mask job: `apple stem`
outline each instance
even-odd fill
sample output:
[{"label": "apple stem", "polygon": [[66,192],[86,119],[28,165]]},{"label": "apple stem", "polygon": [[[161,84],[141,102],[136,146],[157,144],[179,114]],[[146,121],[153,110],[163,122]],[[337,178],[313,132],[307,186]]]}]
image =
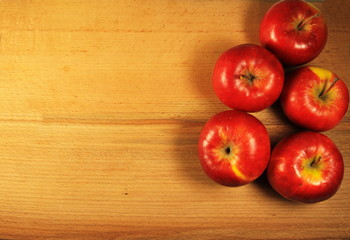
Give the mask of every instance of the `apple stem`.
[{"label": "apple stem", "polygon": [[310,167],[314,167],[320,162],[321,158],[321,156],[318,156],[314,158],[310,164]]},{"label": "apple stem", "polygon": [[247,72],[247,73],[240,76],[242,78],[248,80],[251,84],[255,78],[256,80],[256,76],[252,74],[249,72]]},{"label": "apple stem", "polygon": [[[319,97],[322,97],[330,91],[339,79],[340,78],[335,77],[333,82],[327,87],[328,84],[323,85],[325,86],[324,87],[319,95]],[[328,81],[326,82],[328,83]]]},{"label": "apple stem", "polygon": [[318,13],[306,19],[301,21],[297,26],[298,27],[296,27],[298,31],[299,29],[299,31],[304,29],[304,26],[308,23],[313,19],[320,16],[320,13]]}]

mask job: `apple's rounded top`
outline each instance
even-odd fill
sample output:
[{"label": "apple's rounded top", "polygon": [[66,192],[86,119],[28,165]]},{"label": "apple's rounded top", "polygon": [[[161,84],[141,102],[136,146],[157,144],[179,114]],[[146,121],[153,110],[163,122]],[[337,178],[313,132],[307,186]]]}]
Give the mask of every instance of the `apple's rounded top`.
[{"label": "apple's rounded top", "polygon": [[281,94],[280,99],[282,109],[286,116],[294,123],[304,128],[316,131],[327,131],[337,126],[346,114],[349,104],[349,91],[344,81],[336,74],[324,68],[309,66],[304,66],[293,71],[287,74],[284,88]]},{"label": "apple's rounded top", "polygon": [[242,111],[234,110],[230,110],[218,113],[208,120],[201,132],[198,144],[198,152],[200,161],[204,171],[211,179],[220,184],[232,187],[245,185],[255,180],[263,173],[267,166],[270,155],[270,139],[266,127],[254,116]]},{"label": "apple's rounded top", "polygon": [[276,3],[271,7],[265,15],[260,25],[260,31],[259,35],[262,46],[268,49],[277,56],[277,57],[284,65],[293,66],[305,64],[316,58],[321,52],[326,45],[328,32],[326,23],[323,15],[319,9],[311,3],[301,0],[285,0]]},{"label": "apple's rounded top", "polygon": [[272,187],[280,194],[286,198],[292,200],[307,203],[315,203],[326,200],[333,196],[338,190],[342,182],[344,171],[344,165],[342,156],[338,148],[330,138],[323,134],[310,131],[303,131],[288,136],[279,141],[273,149],[270,159],[267,171],[268,180]]},{"label": "apple's rounded top", "polygon": [[241,44],[229,49],[221,54],[215,65],[213,73],[212,82],[214,90],[218,98],[227,106],[233,109],[249,112],[255,112],[260,111],[272,105],[278,98],[282,90],[284,81],[284,71],[282,65],[274,54],[261,46],[254,44]]}]

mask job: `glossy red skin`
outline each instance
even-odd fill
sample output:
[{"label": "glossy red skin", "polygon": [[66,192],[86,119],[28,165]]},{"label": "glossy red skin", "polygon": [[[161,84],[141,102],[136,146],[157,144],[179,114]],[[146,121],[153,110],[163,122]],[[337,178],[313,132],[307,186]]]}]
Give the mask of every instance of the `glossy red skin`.
[{"label": "glossy red skin", "polygon": [[[300,0],[286,0],[278,2],[271,7],[265,15],[260,25],[260,41],[262,45],[276,55],[279,60],[285,65],[293,66],[304,64],[314,59],[320,54],[327,42],[327,26],[324,18],[320,11],[310,3]],[[306,30],[300,31],[297,30],[295,20],[300,16],[306,19],[318,13],[322,15],[314,18],[310,21],[311,30],[307,31]]]},{"label": "glossy red skin", "polygon": [[[268,133],[265,127],[256,117],[244,112],[236,110],[229,110],[217,114],[210,119],[205,125],[200,135],[198,146],[199,157],[203,170],[211,179],[220,184],[227,186],[242,186],[258,178],[263,172],[266,169],[270,155],[270,141]],[[236,166],[246,178],[242,179],[233,172],[229,160],[218,158],[215,154],[215,149],[219,149],[223,141],[219,132],[220,127],[222,132],[238,149]]]},{"label": "glossy red skin", "polygon": [[[276,145],[272,151],[271,156],[267,170],[267,177],[272,187],[280,194],[284,197],[291,200],[307,203],[314,203],[326,200],[333,196],[338,190],[342,181],[344,173],[344,166],[342,156],[340,152],[330,138],[320,133],[315,132],[305,131],[290,136],[283,139]],[[320,154],[322,163],[326,166],[322,173],[322,181],[320,185],[315,184],[302,177],[301,171],[303,170],[301,164],[302,158],[311,158],[317,154]]]},{"label": "glossy red skin", "polygon": [[[251,112],[255,112],[260,111],[272,105],[278,98],[283,88],[284,76],[284,71],[282,65],[276,57],[268,51],[260,46],[252,44],[243,44],[230,49],[223,53],[219,58],[216,63],[213,75],[212,82],[214,90],[219,99],[227,106],[233,109]],[[251,85],[245,80],[243,80],[239,77],[248,70],[260,79],[254,79]]]},{"label": "glossy red skin", "polygon": [[343,118],[348,110],[349,100],[349,92],[345,83],[337,75],[333,73],[335,78],[336,77],[340,79],[335,84],[331,91],[337,91],[336,97],[331,104],[321,104],[315,96],[310,94],[321,81],[320,77],[311,71],[309,67],[302,67],[287,75],[284,88],[281,94],[280,101],[282,109],[286,116],[295,124],[307,129],[315,131],[326,131],[336,127]]}]

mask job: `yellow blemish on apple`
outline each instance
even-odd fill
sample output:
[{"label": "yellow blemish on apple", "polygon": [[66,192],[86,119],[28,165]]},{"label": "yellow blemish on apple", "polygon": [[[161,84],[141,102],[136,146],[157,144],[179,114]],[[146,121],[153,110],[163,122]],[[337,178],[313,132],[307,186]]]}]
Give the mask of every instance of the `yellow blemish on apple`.
[{"label": "yellow blemish on apple", "polygon": [[331,79],[333,73],[325,69],[316,67],[309,67],[309,69],[313,72],[318,76],[319,76],[320,79],[324,80]]},{"label": "yellow blemish on apple", "polygon": [[235,175],[241,179],[247,181],[249,180],[237,167],[235,163],[231,163],[230,161],[231,165],[231,168]]},{"label": "yellow blemish on apple", "polygon": [[323,179],[322,176],[322,171],[325,167],[323,163],[320,161],[322,156],[318,155],[316,157],[310,158],[305,159],[302,164],[302,169],[301,174],[302,178],[315,185],[317,185],[321,184]]},{"label": "yellow blemish on apple", "polygon": [[221,139],[221,143],[217,148],[213,149],[215,156],[216,156],[223,161],[227,161],[230,163],[233,173],[239,178],[246,181],[249,179],[238,169],[237,164],[237,160],[238,160],[237,156],[239,152],[239,148],[234,144],[232,140],[228,138],[227,133],[226,135],[223,129],[224,128],[219,128],[218,131],[219,136]]},{"label": "yellow blemish on apple", "polygon": [[316,67],[309,67],[310,70],[317,75],[321,79],[321,83],[314,89],[312,94],[315,94],[316,98],[317,99],[326,106],[331,106],[331,101],[333,101],[336,97],[337,93],[337,89],[332,87],[335,85],[335,84],[339,79],[336,78],[333,73],[325,69],[320,68]]}]

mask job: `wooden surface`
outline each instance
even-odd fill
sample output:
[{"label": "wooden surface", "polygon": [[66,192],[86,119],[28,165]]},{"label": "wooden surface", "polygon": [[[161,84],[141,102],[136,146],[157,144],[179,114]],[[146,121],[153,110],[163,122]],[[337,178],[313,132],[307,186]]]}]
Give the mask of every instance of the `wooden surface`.
[{"label": "wooden surface", "polygon": [[[202,239],[350,239],[350,118],[348,113],[339,126],[325,133],[333,139],[343,154],[346,169],[343,183],[338,193],[328,201],[312,205],[297,204],[283,199],[272,190],[264,176],[249,185],[238,188],[223,187],[214,183],[204,175],[197,157],[197,139],[204,124],[213,114],[228,109],[215,97],[211,84],[211,74],[215,61],[224,50],[242,43],[258,43],[258,29],[261,18],[274,1],[204,0],[100,1],[78,0],[1,0],[0,5],[0,89],[1,93],[0,106],[0,239],[139,239]],[[320,56],[310,64],[323,67],[336,72],[350,85],[350,1],[328,1],[315,3],[326,15],[329,28],[328,42]],[[299,130],[289,124],[277,105],[255,114],[267,127],[273,144],[285,135]]]}]

